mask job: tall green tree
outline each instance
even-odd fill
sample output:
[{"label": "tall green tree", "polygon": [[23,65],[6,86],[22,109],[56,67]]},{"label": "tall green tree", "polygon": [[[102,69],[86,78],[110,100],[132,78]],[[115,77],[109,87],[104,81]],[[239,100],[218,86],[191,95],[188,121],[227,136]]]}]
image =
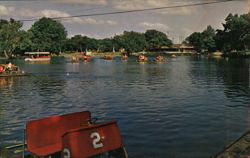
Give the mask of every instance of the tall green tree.
[{"label": "tall green tree", "polygon": [[193,45],[197,52],[198,50],[198,52],[202,51],[202,49],[203,41],[202,43],[203,38],[201,33],[199,32],[195,32],[193,33],[188,37],[186,39],[187,43]]},{"label": "tall green tree", "polygon": [[0,20],[0,53],[3,55],[8,58],[12,57],[13,54],[15,49],[16,49],[21,39],[20,34],[20,30],[22,26],[22,23],[18,21],[13,20],[15,19],[11,19],[8,21],[4,20]]},{"label": "tall green tree", "polygon": [[147,43],[147,48],[152,50],[155,49],[161,48],[163,46],[170,46],[172,45],[172,41],[169,39],[168,38],[166,34],[162,32],[155,30],[148,30],[145,32],[145,36]]},{"label": "tall green tree", "polygon": [[20,40],[17,46],[14,51],[16,53],[14,54],[24,55],[24,53],[32,50],[32,44],[31,37],[31,33],[23,30],[21,30],[20,33]]},{"label": "tall green tree", "polygon": [[250,48],[250,13],[246,14],[244,14],[240,16],[236,14],[235,15],[231,14],[230,14],[226,17],[225,22],[223,25],[224,30],[217,30],[216,41],[216,43],[217,47],[225,52],[230,52],[234,50],[236,51],[248,49]]},{"label": "tall green tree", "polygon": [[113,40],[109,38],[104,38],[106,39],[98,40],[98,51],[103,52],[112,52],[114,45]]},{"label": "tall green tree", "polygon": [[43,17],[32,25],[32,26],[29,30],[32,34],[31,41],[32,39],[32,49],[36,51],[48,51],[52,52],[57,53],[61,51],[64,44],[65,44],[67,35],[67,31],[66,31],[64,26],[58,21],[54,20],[50,18]]},{"label": "tall green tree", "polygon": [[113,42],[121,48],[124,48],[128,53],[137,52],[143,51],[146,47],[147,46],[147,42],[144,33],[140,33],[132,31],[131,32],[125,31],[124,32],[122,35],[116,35],[113,40],[115,41]]},{"label": "tall green tree", "polygon": [[216,38],[216,32],[210,25],[201,33],[202,39],[202,49],[204,50],[208,50],[210,52],[217,50],[216,49],[215,36]]},{"label": "tall green tree", "polygon": [[192,33],[189,37],[186,38],[187,43],[188,43],[194,46],[196,50],[200,52],[201,51],[210,51],[208,52],[215,51],[216,49],[216,44],[215,39],[216,35],[216,31],[209,25],[204,31],[200,33],[201,32],[196,32]]}]

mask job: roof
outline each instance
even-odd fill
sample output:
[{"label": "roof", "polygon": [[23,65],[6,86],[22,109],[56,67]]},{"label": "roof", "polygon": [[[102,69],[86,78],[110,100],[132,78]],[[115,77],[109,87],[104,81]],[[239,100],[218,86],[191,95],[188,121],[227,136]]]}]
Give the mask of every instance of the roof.
[{"label": "roof", "polygon": [[51,53],[49,52],[25,52],[25,54],[26,54],[29,55],[27,54],[33,55],[35,55],[40,54],[38,55],[42,54],[46,55],[44,54],[49,55]]}]

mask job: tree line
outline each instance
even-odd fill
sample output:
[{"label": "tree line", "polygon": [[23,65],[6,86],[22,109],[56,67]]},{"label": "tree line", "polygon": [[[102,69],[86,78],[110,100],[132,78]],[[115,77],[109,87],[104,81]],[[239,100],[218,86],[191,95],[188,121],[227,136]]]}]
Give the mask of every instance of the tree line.
[{"label": "tree line", "polygon": [[[67,37],[67,31],[60,21],[54,20],[50,18],[43,17],[37,21],[26,31],[22,29],[23,23],[14,19],[6,20],[0,20],[0,56],[10,57],[23,54],[28,51],[48,51],[53,53],[68,52],[76,52],[74,51],[82,52],[88,50],[99,52],[111,52],[114,48],[117,52],[120,49],[124,49],[127,53],[138,52],[145,50],[158,50],[163,46],[170,46],[174,44],[165,33],[155,30],[148,30],[143,33],[131,31],[125,31],[120,35],[116,35],[112,38],[98,39],[80,35],[76,35],[70,38]],[[227,53],[238,51],[246,51],[250,49],[250,13],[247,14],[239,15],[237,14],[229,14],[226,18],[223,24],[223,29],[216,30],[209,26],[202,32],[195,32],[185,39],[184,43],[193,45],[197,52],[206,52],[221,51]]]},{"label": "tree line", "polygon": [[163,46],[171,46],[172,42],[165,33],[155,30],[148,30],[144,33],[142,33],[131,31],[124,31],[124,33],[120,35],[116,35],[112,38],[98,39],[92,38],[85,36],[80,35],[76,35],[70,38],[67,38],[67,32],[64,26],[59,21],[44,17],[34,23],[31,28],[26,31],[22,29],[23,24],[19,21],[13,19],[7,20],[0,20],[0,56],[4,56],[9,58],[13,56],[20,55],[24,55],[25,52],[30,51],[48,51],[53,53],[68,52],[76,52],[74,51],[82,52],[88,50],[99,52],[111,52],[114,48],[117,52],[120,49],[124,49],[128,53],[135,52],[139,52],[145,50],[145,49],[150,50],[159,48]]},{"label": "tree line", "polygon": [[206,52],[221,51],[229,54],[234,52],[247,51],[250,49],[250,11],[249,13],[241,15],[236,14],[234,15],[230,13],[226,18],[225,23],[221,24],[223,25],[223,29],[218,29],[216,30],[209,26],[202,32],[196,32],[192,33],[189,37],[186,38],[185,42],[190,44],[193,45],[198,52]]}]

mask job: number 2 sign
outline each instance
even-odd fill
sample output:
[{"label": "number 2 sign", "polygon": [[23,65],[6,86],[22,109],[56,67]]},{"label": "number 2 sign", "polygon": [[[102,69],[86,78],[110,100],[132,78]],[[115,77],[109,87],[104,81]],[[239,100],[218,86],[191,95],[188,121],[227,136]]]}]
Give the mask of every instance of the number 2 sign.
[{"label": "number 2 sign", "polygon": [[92,144],[94,149],[102,148],[103,146],[102,141],[101,143],[101,138],[99,134],[100,133],[94,132],[92,133],[91,133],[90,137],[92,140]]}]

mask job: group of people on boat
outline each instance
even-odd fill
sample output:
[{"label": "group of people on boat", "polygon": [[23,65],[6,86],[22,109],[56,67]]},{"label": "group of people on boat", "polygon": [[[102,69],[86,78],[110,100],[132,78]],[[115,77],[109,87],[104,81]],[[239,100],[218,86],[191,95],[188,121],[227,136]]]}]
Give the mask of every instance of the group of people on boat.
[{"label": "group of people on boat", "polygon": [[8,61],[8,62],[5,63],[7,64],[1,64],[0,67],[0,74],[5,73],[9,73],[13,71],[17,71],[18,68],[13,64],[12,63]]},{"label": "group of people on boat", "polygon": [[145,55],[141,54],[138,56],[138,61],[141,62],[147,62],[148,60],[148,59]]}]

